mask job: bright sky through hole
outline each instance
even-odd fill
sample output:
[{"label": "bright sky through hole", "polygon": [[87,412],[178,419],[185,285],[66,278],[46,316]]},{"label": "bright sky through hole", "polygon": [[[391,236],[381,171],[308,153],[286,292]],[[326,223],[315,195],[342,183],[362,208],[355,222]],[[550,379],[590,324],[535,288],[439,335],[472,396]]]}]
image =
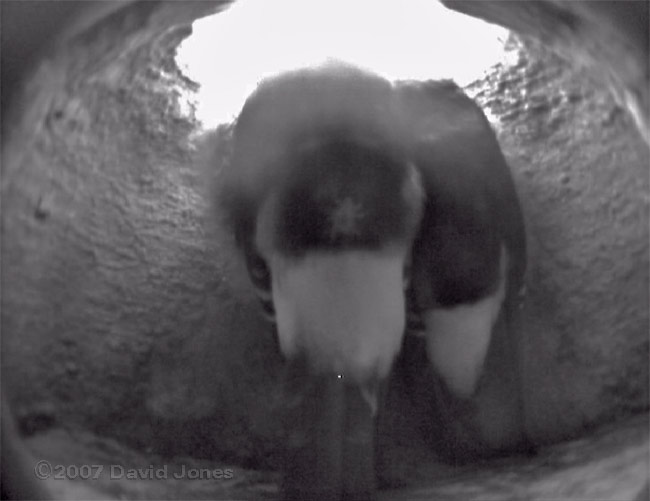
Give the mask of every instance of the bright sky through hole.
[{"label": "bright sky through hole", "polygon": [[449,10],[434,0],[411,0],[399,3],[394,0],[240,0],[224,12],[195,21],[192,35],[178,47],[177,62],[187,76],[201,85],[196,101],[197,118],[210,128],[232,120],[239,112],[246,98],[254,89],[261,78],[297,67],[318,64],[332,58],[355,64],[391,79],[415,79],[420,80],[450,78],[463,86],[481,77],[486,70],[505,59],[504,43],[508,34],[507,30]]}]

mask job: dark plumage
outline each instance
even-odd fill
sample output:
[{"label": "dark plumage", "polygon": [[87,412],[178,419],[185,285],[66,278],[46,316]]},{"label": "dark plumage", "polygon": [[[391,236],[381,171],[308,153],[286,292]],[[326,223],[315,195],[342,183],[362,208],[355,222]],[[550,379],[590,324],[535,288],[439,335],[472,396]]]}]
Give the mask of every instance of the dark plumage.
[{"label": "dark plumage", "polygon": [[[406,330],[419,330],[424,340],[417,352],[406,350],[397,364],[408,381],[443,391],[426,392],[433,408],[454,408],[453,399],[464,402],[476,393],[486,360],[511,382],[518,369],[511,315],[517,293],[523,282],[526,250],[523,220],[511,175],[492,130],[480,109],[451,82],[391,82],[346,65],[329,66],[292,72],[264,81],[247,101],[234,129],[234,154],[223,175],[222,206],[247,263],[252,282],[258,292],[266,314],[275,319],[279,346],[286,358],[294,392],[297,378],[305,383],[290,420],[304,435],[300,443],[289,448],[284,487],[285,498],[343,499],[370,498],[374,487],[372,419],[381,403],[379,394],[399,353]],[[458,443],[460,449],[484,449],[482,414],[436,410],[431,415],[449,444]],[[509,382],[502,391],[513,404],[513,423],[518,419],[518,396]],[[422,360],[429,360],[424,384],[410,370]],[[348,444],[350,424],[363,438]],[[348,473],[339,468],[351,462],[361,467]],[[453,431],[473,420],[465,434]]]}]

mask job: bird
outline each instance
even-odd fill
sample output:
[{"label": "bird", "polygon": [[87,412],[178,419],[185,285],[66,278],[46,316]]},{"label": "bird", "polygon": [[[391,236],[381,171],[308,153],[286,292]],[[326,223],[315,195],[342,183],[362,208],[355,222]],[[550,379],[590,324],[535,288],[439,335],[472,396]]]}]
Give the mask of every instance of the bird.
[{"label": "bird", "polygon": [[[432,419],[451,450],[458,439],[455,408],[464,408],[476,397],[489,366],[517,375],[516,333],[511,318],[524,283],[526,263],[525,225],[514,182],[495,135],[481,109],[451,81],[393,81],[346,63],[333,62],[289,71],[263,79],[245,103],[234,125],[232,155],[220,174],[220,207],[232,232],[265,315],[273,323],[277,346],[284,358],[288,400],[285,425],[288,429],[282,488],[283,499],[354,500],[375,499],[377,487],[375,464],[377,453],[376,421],[386,394],[387,381],[398,368],[406,373],[423,361],[427,382],[412,376],[409,381],[426,386],[431,396]],[[502,445],[483,438],[488,427],[471,422],[472,411],[467,412],[469,440],[497,449]]]}]

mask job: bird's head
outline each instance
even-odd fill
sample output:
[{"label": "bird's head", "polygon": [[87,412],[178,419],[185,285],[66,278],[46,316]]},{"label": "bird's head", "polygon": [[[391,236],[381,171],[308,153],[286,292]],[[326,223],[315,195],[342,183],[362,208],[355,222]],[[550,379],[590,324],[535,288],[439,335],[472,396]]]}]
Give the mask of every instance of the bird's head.
[{"label": "bird's head", "polygon": [[405,328],[405,291],[412,244],[418,230],[424,201],[422,184],[393,119],[393,89],[386,80],[347,67],[295,72],[262,84],[248,100],[236,124],[233,162],[225,173],[224,189],[226,206],[248,259],[250,273],[268,312],[274,317],[280,349],[286,359],[287,385],[289,389],[287,455],[283,493],[287,499],[358,499],[374,490],[374,422],[383,385],[400,350]]}]

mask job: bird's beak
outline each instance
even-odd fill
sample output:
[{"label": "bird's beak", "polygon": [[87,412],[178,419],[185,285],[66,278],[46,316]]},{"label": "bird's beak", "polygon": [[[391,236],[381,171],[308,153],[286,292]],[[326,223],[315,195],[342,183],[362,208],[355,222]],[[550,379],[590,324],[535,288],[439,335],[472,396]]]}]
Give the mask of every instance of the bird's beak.
[{"label": "bird's beak", "polygon": [[288,432],[282,490],[284,500],[307,500],[331,501],[352,500],[369,501],[375,499],[375,422],[376,410],[380,404],[380,388],[384,383],[376,380],[360,384],[348,380],[340,374],[308,374],[305,363],[293,361],[287,365],[287,383],[290,393],[285,425]]},{"label": "bird's beak", "polygon": [[402,341],[405,321],[404,276],[404,252],[355,252],[309,256],[293,262],[273,263],[273,293],[280,346],[287,360],[286,374],[288,407],[286,427],[289,431],[283,492],[286,499],[343,500],[369,500],[374,498],[375,484],[374,450],[375,438],[375,417],[381,405],[381,394]]}]

